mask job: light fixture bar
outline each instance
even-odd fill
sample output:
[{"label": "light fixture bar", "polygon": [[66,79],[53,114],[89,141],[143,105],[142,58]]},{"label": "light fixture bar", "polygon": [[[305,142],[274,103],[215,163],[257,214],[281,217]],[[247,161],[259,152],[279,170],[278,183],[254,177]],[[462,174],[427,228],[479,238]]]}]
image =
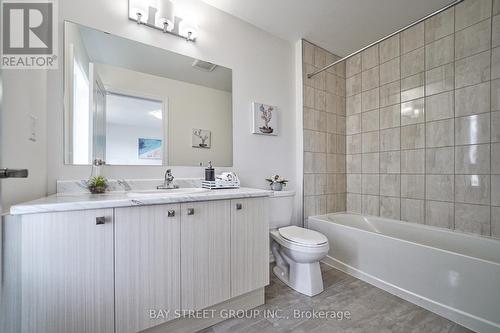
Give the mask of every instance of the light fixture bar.
[{"label": "light fixture bar", "polygon": [[161,27],[148,23],[149,22],[140,21],[131,17],[129,17],[129,20],[133,21],[141,25],[147,26],[147,27],[155,29],[165,33],[179,37],[191,42],[195,42],[196,41],[196,37],[194,38],[189,38],[182,35],[174,31],[169,31]]}]

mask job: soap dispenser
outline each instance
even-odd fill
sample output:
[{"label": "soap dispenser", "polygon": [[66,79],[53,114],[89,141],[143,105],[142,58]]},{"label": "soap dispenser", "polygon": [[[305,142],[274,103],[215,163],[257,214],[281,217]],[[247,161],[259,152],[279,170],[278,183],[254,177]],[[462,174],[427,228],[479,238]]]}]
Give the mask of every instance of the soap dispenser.
[{"label": "soap dispenser", "polygon": [[212,166],[212,162],[210,161],[208,162],[208,166],[205,170],[205,181],[215,181],[215,170]]}]

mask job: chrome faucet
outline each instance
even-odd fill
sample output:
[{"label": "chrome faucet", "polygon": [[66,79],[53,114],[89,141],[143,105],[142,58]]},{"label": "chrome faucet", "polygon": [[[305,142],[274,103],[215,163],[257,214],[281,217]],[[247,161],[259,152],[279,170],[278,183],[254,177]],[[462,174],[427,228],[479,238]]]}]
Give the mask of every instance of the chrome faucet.
[{"label": "chrome faucet", "polygon": [[173,183],[174,179],[171,169],[167,169],[164,178],[164,183],[161,185],[157,186],[157,189],[175,189],[179,187],[178,185],[174,185]]},{"label": "chrome faucet", "polygon": [[124,188],[124,191],[129,191],[133,189],[131,187],[125,179],[118,179],[116,183]]}]

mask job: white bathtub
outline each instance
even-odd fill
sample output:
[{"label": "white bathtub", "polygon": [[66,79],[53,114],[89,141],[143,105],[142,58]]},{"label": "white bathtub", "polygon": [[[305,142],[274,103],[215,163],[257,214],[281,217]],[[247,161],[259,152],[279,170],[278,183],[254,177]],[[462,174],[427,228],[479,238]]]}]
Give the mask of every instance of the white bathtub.
[{"label": "white bathtub", "polygon": [[347,273],[478,332],[500,332],[500,241],[427,226],[376,217],[345,213],[339,213],[320,216],[308,217],[308,228],[322,232],[330,241],[330,251],[324,262]]}]

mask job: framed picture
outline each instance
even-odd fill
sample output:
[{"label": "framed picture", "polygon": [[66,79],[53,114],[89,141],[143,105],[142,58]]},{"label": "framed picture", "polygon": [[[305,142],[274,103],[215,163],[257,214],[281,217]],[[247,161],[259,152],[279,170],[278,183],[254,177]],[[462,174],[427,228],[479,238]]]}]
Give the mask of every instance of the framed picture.
[{"label": "framed picture", "polygon": [[162,160],[162,139],[158,139],[138,138],[138,158],[143,159]]},{"label": "framed picture", "polygon": [[278,135],[277,123],[278,119],[277,108],[278,107],[255,102],[252,103],[253,115],[253,134],[270,135]]},{"label": "framed picture", "polygon": [[192,132],[192,147],[199,148],[203,148],[207,149],[211,148],[211,131],[209,130],[197,129],[193,129]]}]

